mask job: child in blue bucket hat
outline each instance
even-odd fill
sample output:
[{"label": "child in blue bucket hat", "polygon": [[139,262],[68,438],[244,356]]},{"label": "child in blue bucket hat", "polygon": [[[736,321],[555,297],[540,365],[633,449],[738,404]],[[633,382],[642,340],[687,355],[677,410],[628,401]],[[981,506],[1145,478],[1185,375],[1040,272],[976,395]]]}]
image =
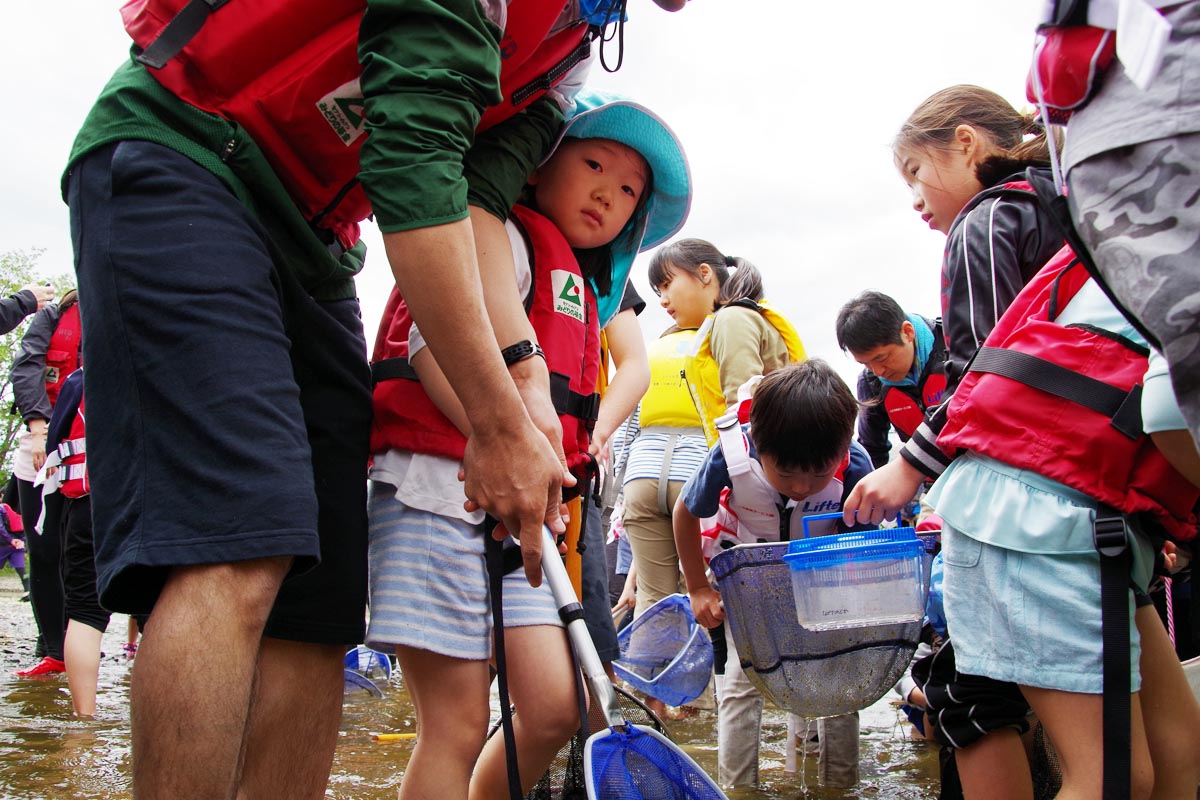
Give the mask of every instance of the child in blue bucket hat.
[{"label": "child in blue bucket hat", "polygon": [[[393,292],[382,322],[372,364],[376,377],[369,514],[370,618],[367,640],[374,650],[395,650],[417,713],[420,733],[403,781],[415,795],[427,789],[454,799],[479,792],[500,796],[507,792],[503,736],[483,744],[477,734],[487,724],[491,619],[483,513],[464,509],[465,494],[458,477],[465,441],[465,417],[399,295]],[[516,277],[537,340],[522,357],[545,357],[565,436],[563,444],[569,465],[587,452],[588,409],[593,417],[600,327],[616,314],[634,255],[671,237],[684,224],[690,204],[690,175],[682,148],[670,128],[648,109],[624,97],[583,90],[551,154],[530,176],[524,195],[506,222]],[[520,711],[514,718],[518,764],[526,792],[578,727],[575,675],[564,630],[548,585],[533,586],[520,571],[511,571],[501,581],[507,677],[513,703]]]}]

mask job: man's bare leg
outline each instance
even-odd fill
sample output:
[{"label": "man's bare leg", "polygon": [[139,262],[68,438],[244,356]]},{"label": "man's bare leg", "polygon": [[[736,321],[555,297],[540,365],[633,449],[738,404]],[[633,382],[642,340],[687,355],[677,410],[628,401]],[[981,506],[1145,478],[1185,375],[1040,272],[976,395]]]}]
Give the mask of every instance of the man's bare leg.
[{"label": "man's bare leg", "polygon": [[135,797],[210,800],[233,797],[263,626],[291,560],[286,558],[173,568],[151,614],[132,673],[131,696],[133,783]]},{"label": "man's bare leg", "polygon": [[251,702],[238,798],[249,800],[284,797],[295,800],[324,798],[334,755],[343,701],[343,657],[347,647],[340,645],[323,645],[264,638]]}]

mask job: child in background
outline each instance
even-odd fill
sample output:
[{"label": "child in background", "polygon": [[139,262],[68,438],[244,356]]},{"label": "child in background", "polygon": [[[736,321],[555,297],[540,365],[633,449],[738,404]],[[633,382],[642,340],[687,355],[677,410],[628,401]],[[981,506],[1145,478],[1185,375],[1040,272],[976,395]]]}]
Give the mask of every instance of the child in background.
[{"label": "child in background", "polygon": [[[947,235],[941,280],[942,318],[947,350],[946,397],[952,396],[967,363],[1020,290],[1062,246],[1063,237],[1055,222],[1040,206],[1023,173],[1028,167],[1045,168],[1051,162],[1047,139],[1034,113],[1022,114],[998,94],[976,86],[958,85],[939,91],[921,103],[900,128],[893,145],[894,161],[913,196],[912,205],[926,225]],[[1032,798],[1032,780],[1027,768],[1009,768],[1025,762],[1020,734],[1028,730],[1028,707],[1016,686],[956,672],[953,659],[953,625],[949,642],[938,652],[935,674],[946,702],[934,720],[938,742],[954,748],[965,795],[972,797]],[[924,480],[936,479],[950,462],[935,443],[945,419],[946,401],[929,411],[896,458],[860,483],[844,505],[845,519],[875,524],[894,517],[909,502]]]},{"label": "child in background", "polygon": [[[717,515],[721,509],[740,511],[730,532],[741,543],[779,540],[783,519],[792,538],[802,538],[802,520],[806,515],[840,510],[845,495],[871,470],[869,455],[851,440],[859,407],[845,382],[822,360],[812,359],[771,372],[754,387],[747,429],[733,429],[734,443],[727,445],[730,434],[724,432],[697,472],[686,484],[673,512],[674,535],[695,618],[709,629],[721,624],[725,615],[719,592],[708,582],[699,520]],[[718,748],[719,782],[730,787],[758,783],[758,746],[764,700],[745,675],[732,640],[727,640],[728,654],[718,705]],[[858,780],[858,713],[819,720],[821,781],[838,787],[849,787]],[[751,484],[732,479],[728,465],[734,457],[741,458],[748,452]],[[751,518],[746,503],[762,514],[765,505],[774,510],[773,519]],[[744,448],[742,453],[728,454],[727,447]]]},{"label": "child in background", "polygon": [[7,503],[0,504],[0,569],[7,565],[11,566],[17,574],[21,582],[25,595],[22,599],[27,599],[29,590],[29,582],[25,573],[25,547],[24,538],[19,535],[24,529],[23,522],[20,517]]},{"label": "child in background", "polygon": [[[489,715],[489,579],[484,559],[486,531],[482,512],[467,508],[459,474],[467,421],[418,331],[401,318],[403,307],[390,301],[375,354],[403,338],[403,356],[420,378],[401,377],[376,386],[370,509],[370,623],[366,641],[376,648],[394,647],[418,716],[419,737],[400,789],[400,797],[505,797],[507,790],[503,736],[483,743]],[[586,454],[587,403],[594,401],[601,324],[596,292],[619,297],[633,257],[643,244],[670,235],[685,219],[690,182],[681,148],[671,131],[649,111],[631,102],[584,92],[555,152],[531,177],[527,206],[514,208],[508,231],[520,286],[530,295],[529,315],[542,347],[528,346],[513,358],[545,356],[552,372],[571,374],[560,388],[574,416],[560,415],[564,429],[577,433],[563,439],[569,463]],[[578,726],[575,672],[553,598],[539,574],[511,573],[502,580],[508,682],[516,709],[514,724],[523,792],[527,791]],[[395,424],[404,414],[413,417],[414,424]]]}]

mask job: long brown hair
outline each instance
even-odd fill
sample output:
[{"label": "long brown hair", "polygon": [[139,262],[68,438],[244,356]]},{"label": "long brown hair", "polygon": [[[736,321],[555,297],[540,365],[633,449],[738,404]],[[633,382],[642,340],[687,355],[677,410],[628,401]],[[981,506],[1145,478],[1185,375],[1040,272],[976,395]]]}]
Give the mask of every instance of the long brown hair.
[{"label": "long brown hair", "polygon": [[1036,112],[1020,113],[1005,99],[996,93],[978,86],[962,84],[940,90],[923,101],[903,123],[893,142],[893,153],[931,148],[944,149],[953,141],[957,127],[966,124],[986,136],[994,152],[976,168],[981,182],[988,187],[1000,179],[1027,166],[1050,166],[1049,140]]}]

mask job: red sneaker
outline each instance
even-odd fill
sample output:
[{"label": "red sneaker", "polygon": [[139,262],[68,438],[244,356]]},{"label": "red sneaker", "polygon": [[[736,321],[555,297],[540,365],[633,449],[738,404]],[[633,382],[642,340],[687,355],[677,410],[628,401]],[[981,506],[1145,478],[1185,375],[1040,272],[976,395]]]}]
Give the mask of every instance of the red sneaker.
[{"label": "red sneaker", "polygon": [[35,677],[65,672],[65,665],[63,661],[52,657],[47,656],[31,667],[26,669],[16,671],[15,674],[21,677]]}]

